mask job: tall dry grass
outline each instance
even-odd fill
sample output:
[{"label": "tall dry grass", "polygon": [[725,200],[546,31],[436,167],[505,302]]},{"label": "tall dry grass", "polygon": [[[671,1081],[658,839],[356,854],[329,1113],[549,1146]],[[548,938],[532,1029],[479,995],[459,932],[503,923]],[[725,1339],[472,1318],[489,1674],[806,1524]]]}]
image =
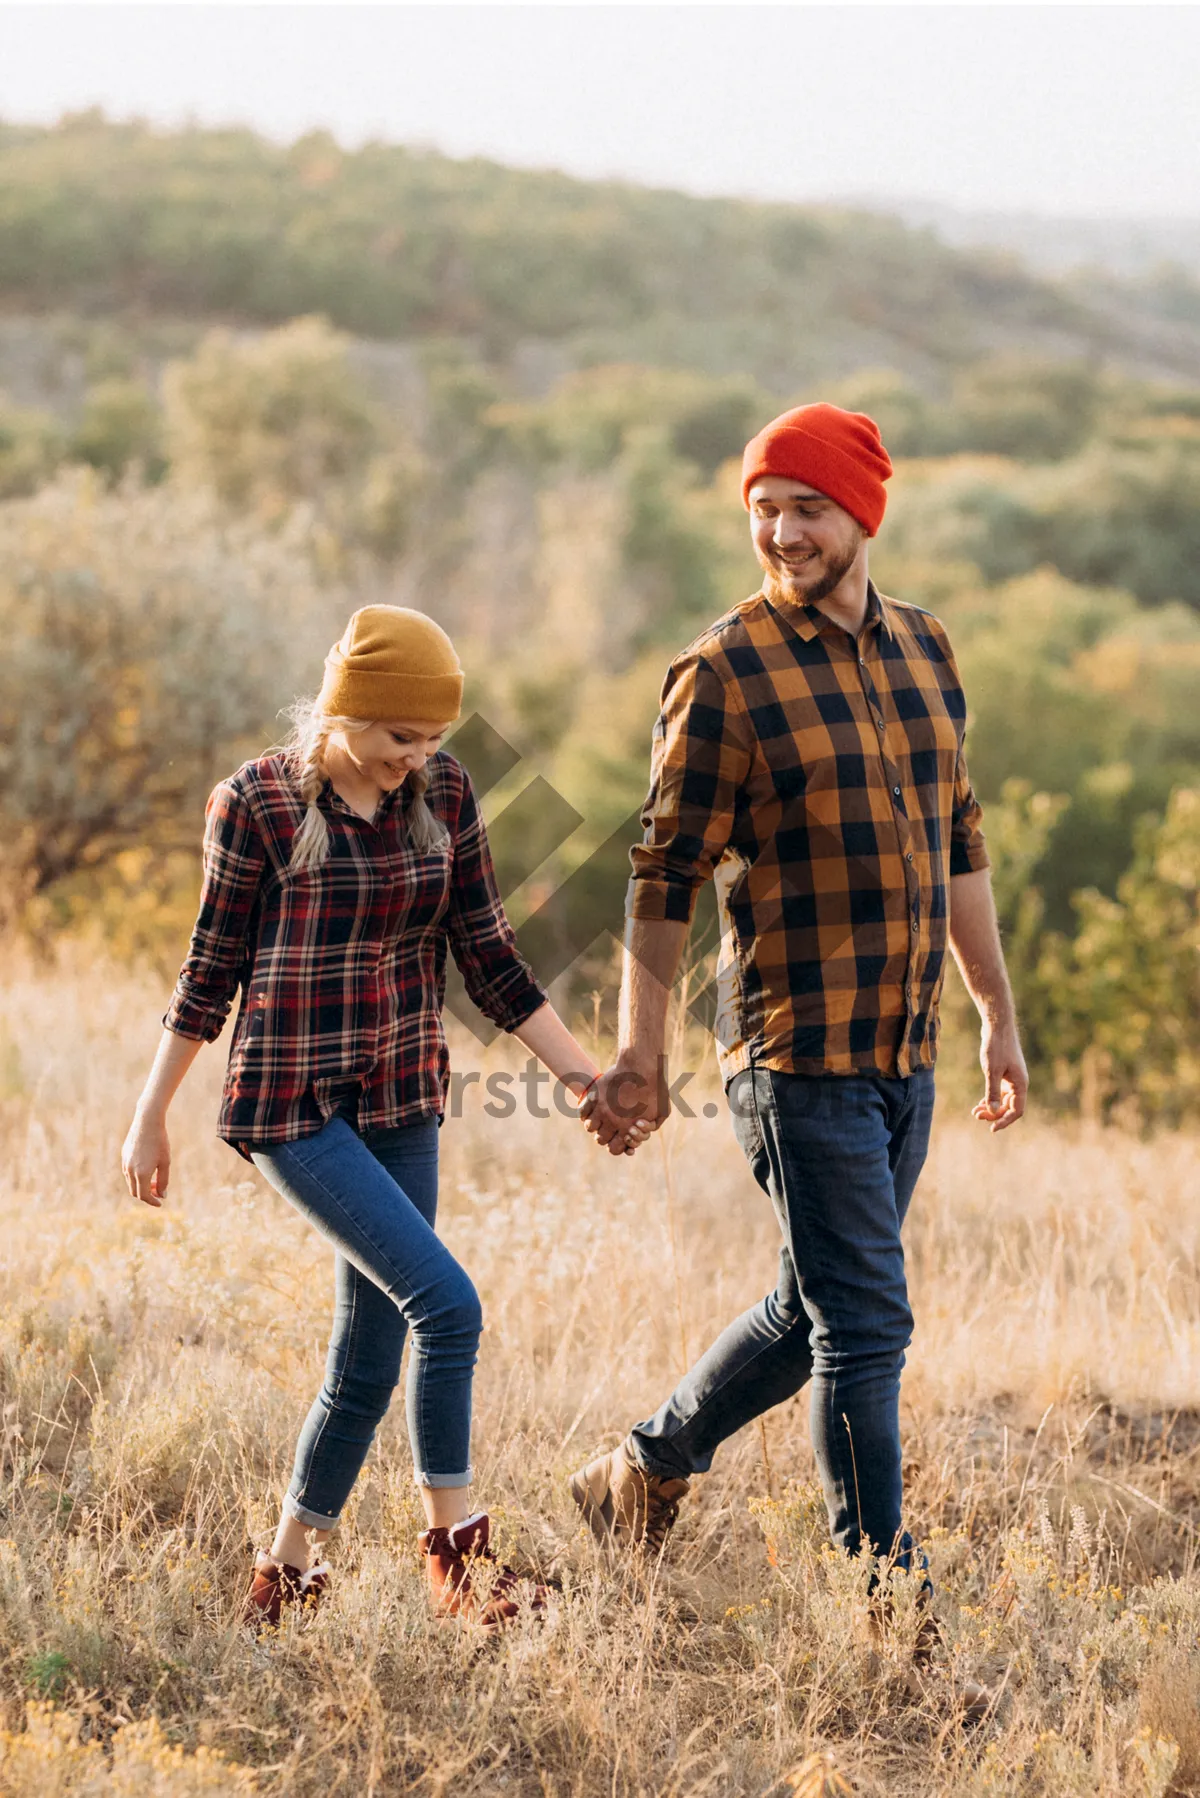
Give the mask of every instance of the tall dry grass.
[{"label": "tall dry grass", "polygon": [[[0,1200],[5,1244],[0,1339],[3,1427],[0,1647],[4,1668],[0,1790],[17,1798],[51,1795],[414,1794],[460,1798],[726,1798],[835,1787],[831,1769],[800,1781],[800,1763],[827,1752],[851,1789],[867,1795],[1137,1794],[1200,1790],[1200,1305],[1198,1144],[1026,1125],[997,1139],[944,1116],[908,1230],[917,1336],[904,1384],[909,1520],[930,1548],[947,1651],[923,1690],[906,1677],[914,1612],[904,1601],[882,1646],[867,1633],[860,1571],[828,1553],[801,1399],[730,1441],[686,1507],[665,1564],[644,1578],[611,1566],[578,1527],[563,1486],[570,1468],[656,1405],[688,1358],[773,1279],[776,1234],[723,1115],[675,1121],[637,1158],[612,1162],[567,1120],[489,1119],[476,1099],[443,1132],[442,1230],[480,1285],[487,1321],[475,1404],[478,1486],[513,1551],[553,1566],[563,1585],[546,1622],[486,1644],[428,1623],[413,1539],[419,1525],[400,1410],[388,1419],[335,1543],[336,1595],[317,1617],[256,1645],[235,1620],[252,1544],[265,1541],[286,1479],[295,1433],[319,1376],[328,1316],[328,1252],[212,1132],[223,1051],[205,1051],[175,1111],[175,1178],[163,1213],[140,1210],[121,1191],[117,1150],[155,1040],[163,993],[152,983],[80,963],[51,972],[8,971],[0,1043]],[[996,1715],[974,1732],[959,1727],[954,1695],[972,1677],[1000,1690]]]}]

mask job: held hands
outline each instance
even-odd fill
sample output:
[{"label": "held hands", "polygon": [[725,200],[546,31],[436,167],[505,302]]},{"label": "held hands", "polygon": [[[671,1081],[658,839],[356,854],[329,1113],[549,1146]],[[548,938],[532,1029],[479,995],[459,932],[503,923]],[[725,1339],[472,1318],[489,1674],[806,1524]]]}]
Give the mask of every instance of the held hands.
[{"label": "held hands", "polygon": [[131,1196],[154,1208],[159,1208],[167,1190],[170,1171],[170,1148],[165,1119],[144,1116],[138,1111],[131,1125],[122,1149],[122,1170]]},{"label": "held hands", "polygon": [[612,1155],[631,1154],[664,1122],[670,1108],[670,1099],[658,1067],[644,1066],[623,1057],[592,1084],[581,1101],[580,1114],[586,1129]]},{"label": "held hands", "polygon": [[985,1020],[981,1038],[980,1061],[985,1079],[985,1095],[972,1109],[972,1115],[976,1120],[987,1124],[993,1133],[1006,1128],[1020,1119],[1024,1113],[1028,1088],[1028,1075],[1015,1022],[993,1024]]}]

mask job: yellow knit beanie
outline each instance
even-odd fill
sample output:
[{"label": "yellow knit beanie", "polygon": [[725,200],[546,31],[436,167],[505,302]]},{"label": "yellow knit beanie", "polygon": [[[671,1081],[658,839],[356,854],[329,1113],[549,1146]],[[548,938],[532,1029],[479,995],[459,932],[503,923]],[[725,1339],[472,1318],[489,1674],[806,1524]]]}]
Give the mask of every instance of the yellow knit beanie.
[{"label": "yellow knit beanie", "polygon": [[449,722],[460,714],[464,676],[452,643],[445,631],[429,617],[412,609],[388,605],[367,605],[353,614],[340,641],[329,652],[317,705],[324,714],[371,721],[407,720]]}]

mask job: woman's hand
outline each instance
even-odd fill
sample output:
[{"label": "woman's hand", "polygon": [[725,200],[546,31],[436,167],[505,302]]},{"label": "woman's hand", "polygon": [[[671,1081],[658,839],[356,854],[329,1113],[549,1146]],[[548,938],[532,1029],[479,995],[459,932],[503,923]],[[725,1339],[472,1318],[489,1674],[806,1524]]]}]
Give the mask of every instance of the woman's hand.
[{"label": "woman's hand", "polygon": [[629,1127],[625,1135],[623,1152],[628,1155],[632,1154],[643,1144],[647,1141],[654,1127],[644,1120],[638,1120]]},{"label": "woman's hand", "polygon": [[[579,1114],[586,1123],[594,1108],[594,1094],[602,1073],[547,1001],[511,1033],[529,1049],[580,1104]],[[651,1132],[632,1112],[604,1139],[612,1154],[633,1153]]]},{"label": "woman's hand", "polygon": [[610,1076],[596,1074],[584,1090],[576,1095],[579,1100],[579,1115],[587,1131],[613,1155],[632,1155],[648,1138],[657,1125],[641,1117],[630,1119],[625,1115],[620,1122],[608,1117],[610,1127],[608,1135],[598,1135],[600,1117],[608,1114],[602,1110],[598,1111],[598,1106],[602,1107],[605,1082]]},{"label": "woman's hand", "polygon": [[157,1209],[166,1193],[170,1170],[170,1148],[166,1125],[169,1104],[202,1045],[199,1041],[163,1030],[153,1064],[137,1106],[134,1119],[122,1148],[122,1169],[131,1195]]},{"label": "woman's hand", "polygon": [[143,1113],[139,1110],[135,1115],[122,1149],[122,1170],[131,1196],[152,1207],[159,1208],[167,1189],[170,1171],[170,1149],[165,1114]]}]

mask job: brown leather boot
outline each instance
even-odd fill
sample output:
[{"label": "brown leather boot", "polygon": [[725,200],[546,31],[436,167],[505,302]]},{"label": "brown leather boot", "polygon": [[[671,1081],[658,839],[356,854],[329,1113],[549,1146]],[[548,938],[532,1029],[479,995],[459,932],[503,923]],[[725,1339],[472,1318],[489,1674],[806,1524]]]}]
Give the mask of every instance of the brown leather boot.
[{"label": "brown leather boot", "polygon": [[[935,1658],[943,1644],[942,1632],[931,1609],[932,1586],[919,1595],[920,1616],[913,1646],[910,1667],[903,1681],[914,1703],[928,1694],[930,1678],[936,1673]],[[956,1696],[963,1728],[973,1727],[984,1721],[995,1706],[996,1696],[986,1685],[966,1679],[958,1688]],[[890,1599],[877,1597],[873,1600],[869,1618],[870,1634],[880,1642],[890,1626],[892,1610]]]},{"label": "brown leather boot", "polygon": [[596,1458],[572,1476],[570,1483],[571,1494],[598,1541],[639,1549],[647,1555],[660,1556],[677,1517],[679,1504],[690,1488],[688,1478],[647,1475],[640,1469],[623,1444],[608,1454]]},{"label": "brown leather boot", "polygon": [[[913,1649],[910,1687],[916,1697],[923,1680],[934,1671],[935,1654],[942,1646],[943,1640],[940,1628],[926,1600]],[[975,1681],[964,1680],[958,1689],[957,1695],[963,1727],[973,1727],[984,1721],[996,1704],[995,1694],[987,1686]]]},{"label": "brown leather boot", "polygon": [[243,1605],[242,1622],[258,1632],[267,1627],[278,1627],[284,1606],[297,1605],[306,1610],[316,1607],[328,1586],[331,1569],[326,1563],[303,1572],[294,1566],[277,1563],[261,1551],[256,1557],[251,1585]]},{"label": "brown leather boot", "polygon": [[456,1525],[430,1527],[419,1535],[418,1546],[427,1559],[429,1587],[435,1613],[441,1622],[456,1618],[494,1632],[506,1626],[526,1610],[536,1613],[545,1610],[547,1587],[521,1577],[512,1568],[498,1562],[489,1544],[490,1518],[481,1512]]}]

